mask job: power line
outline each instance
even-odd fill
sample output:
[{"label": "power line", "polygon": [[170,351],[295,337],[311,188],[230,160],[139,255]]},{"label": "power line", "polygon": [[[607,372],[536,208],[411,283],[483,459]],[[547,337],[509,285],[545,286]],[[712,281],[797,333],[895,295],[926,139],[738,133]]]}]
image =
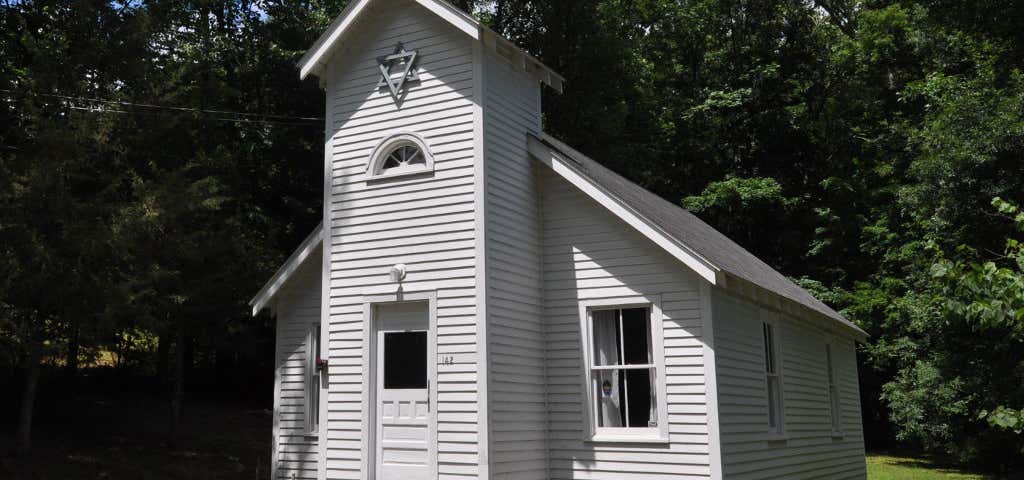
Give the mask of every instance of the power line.
[{"label": "power line", "polygon": [[[238,118],[209,118],[212,120],[236,123],[253,124],[263,124],[289,126],[310,126],[314,124],[307,122],[287,122],[283,121],[254,119]],[[124,110],[118,110],[101,107],[86,107],[71,105],[67,108],[77,111],[88,113],[115,114],[142,115],[161,115],[168,112],[135,112]]]},{"label": "power line", "polygon": [[[143,103],[129,102],[96,98],[43,93],[31,92],[19,92],[0,88],[0,93],[11,95],[23,94],[83,102],[103,103],[108,104],[171,111],[181,113],[198,113],[216,115],[233,115],[241,117],[253,117],[280,120],[290,120],[294,122],[324,122],[324,117],[300,117],[283,115],[208,109],[172,106]],[[217,120],[236,121],[244,121],[241,123],[282,123],[284,122],[258,121],[241,119],[230,119],[222,118]],[[121,113],[125,114],[133,112],[108,110],[96,110],[108,113]],[[90,110],[86,108],[71,106],[77,110]],[[284,123],[296,125],[301,123]]]}]

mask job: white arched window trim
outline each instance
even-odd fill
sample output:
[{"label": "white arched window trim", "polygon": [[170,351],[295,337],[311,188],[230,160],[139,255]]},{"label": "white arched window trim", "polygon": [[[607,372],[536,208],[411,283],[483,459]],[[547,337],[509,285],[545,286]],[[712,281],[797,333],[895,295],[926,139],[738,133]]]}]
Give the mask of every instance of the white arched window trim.
[{"label": "white arched window trim", "polygon": [[[379,179],[392,178],[426,173],[434,171],[434,159],[426,142],[420,135],[410,132],[400,132],[389,136],[380,142],[373,150],[367,171],[368,179]],[[390,154],[403,147],[413,147],[418,149],[423,158],[423,163],[418,163],[389,168],[385,168],[385,164]]]}]

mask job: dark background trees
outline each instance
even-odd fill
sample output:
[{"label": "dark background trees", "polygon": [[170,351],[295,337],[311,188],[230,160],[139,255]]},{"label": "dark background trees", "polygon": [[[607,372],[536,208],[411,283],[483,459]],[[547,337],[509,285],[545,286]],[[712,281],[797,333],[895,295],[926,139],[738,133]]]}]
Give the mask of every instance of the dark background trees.
[{"label": "dark background trees", "polygon": [[[1024,456],[1013,413],[1024,406],[1024,357],[1019,254],[1006,239],[1019,238],[1012,205],[1024,204],[1024,7],[1019,2],[923,0],[639,0],[631,1],[457,1],[567,77],[566,92],[545,94],[545,129],[635,181],[694,212],[861,324],[873,337],[861,350],[862,391],[868,448],[910,447],[942,453],[950,459],[1008,469]],[[98,371],[142,380],[133,386],[153,393],[154,408],[169,411],[170,433],[191,396],[224,395],[269,405],[273,323],[268,317],[249,318],[245,302],[318,221],[322,186],[323,96],[314,81],[299,82],[294,63],[345,4],[345,0],[64,1],[5,0],[0,5],[0,359],[13,394],[0,399],[9,413],[33,406],[32,391],[87,394]],[[12,414],[4,423],[14,433],[19,423]]]}]

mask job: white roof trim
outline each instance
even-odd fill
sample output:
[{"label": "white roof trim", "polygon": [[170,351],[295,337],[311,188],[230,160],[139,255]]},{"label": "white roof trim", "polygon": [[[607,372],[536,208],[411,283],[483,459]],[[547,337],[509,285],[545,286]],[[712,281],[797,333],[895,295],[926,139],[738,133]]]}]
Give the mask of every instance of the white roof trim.
[{"label": "white roof trim", "polygon": [[664,232],[656,225],[648,220],[581,174],[556,152],[535,137],[529,136],[529,152],[543,163],[551,167],[553,171],[569,182],[673,256],[681,261],[709,283],[713,285],[722,285],[725,279],[724,272],[688,247],[680,243]]},{"label": "white roof trim", "polygon": [[310,49],[303,55],[298,64],[300,68],[300,79],[305,79],[315,68],[319,69],[321,62],[339,38],[353,23],[356,18],[365,8],[371,0],[359,0],[349,4],[331,24],[326,32],[322,34]]},{"label": "white roof trim", "polygon": [[[470,15],[442,0],[412,0],[465,33],[475,40],[482,41],[485,36],[498,39],[502,43],[516,50],[524,60],[520,66],[524,68],[528,65],[539,72],[535,76],[542,82],[561,92],[563,87],[564,78],[508,40],[482,24]],[[346,32],[354,23],[357,18],[373,0],[356,0],[349,4],[297,63],[300,69],[300,79],[304,79],[311,74],[319,74],[332,51]]]},{"label": "white roof trim", "polygon": [[252,313],[255,317],[263,308],[265,308],[298,269],[322,243],[322,223],[307,237],[249,303],[253,308]]}]

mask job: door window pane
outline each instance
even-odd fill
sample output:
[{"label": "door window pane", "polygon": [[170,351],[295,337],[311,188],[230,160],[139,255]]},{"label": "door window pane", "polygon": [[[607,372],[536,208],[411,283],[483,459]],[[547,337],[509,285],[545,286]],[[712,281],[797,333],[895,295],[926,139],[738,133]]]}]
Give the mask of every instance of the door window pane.
[{"label": "door window pane", "polygon": [[384,389],[427,389],[427,332],[420,331],[416,332],[384,332]]}]

